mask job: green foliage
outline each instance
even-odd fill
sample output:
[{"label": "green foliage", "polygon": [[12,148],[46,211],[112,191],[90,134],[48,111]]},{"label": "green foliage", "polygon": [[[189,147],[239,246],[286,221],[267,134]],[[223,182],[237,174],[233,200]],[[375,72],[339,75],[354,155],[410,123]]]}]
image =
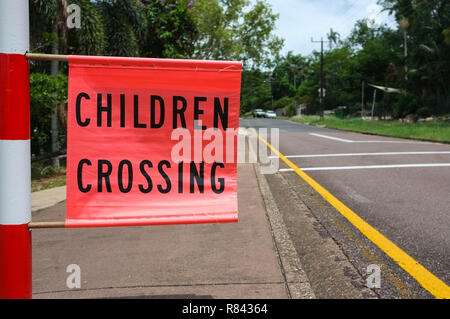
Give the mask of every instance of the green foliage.
[{"label": "green foliage", "polygon": [[404,59],[404,63],[409,69],[406,85],[409,91],[414,92],[423,103],[433,98],[435,103],[440,105],[432,107],[432,111],[436,114],[450,112],[450,43],[449,39],[450,33],[449,29],[450,21],[450,2],[447,0],[417,0],[413,1],[405,0],[382,0],[381,3],[386,9],[395,15],[396,19],[407,23],[403,25],[408,45],[408,57]]},{"label": "green foliage", "polygon": [[418,108],[418,104],[417,100],[415,96],[411,94],[407,94],[405,95],[399,95],[396,102],[393,103],[393,114],[394,118],[398,119],[399,118],[403,118],[408,115],[413,114],[415,114]]},{"label": "green foliage", "polygon": [[242,115],[243,114],[252,110],[256,108],[260,108],[265,109],[271,108],[271,99],[270,78],[264,73],[257,69],[253,69],[251,70],[243,70],[242,76],[241,97],[240,111]]},{"label": "green foliage", "polygon": [[[182,0],[165,1],[161,0],[100,0],[96,1],[90,0],[30,0],[31,44],[32,51],[49,52],[51,44],[56,41],[64,43],[65,52],[60,53],[96,55],[131,56],[185,58],[192,56],[198,32],[198,27],[195,22],[188,1]],[[81,29],[66,29],[65,24],[66,14],[63,9],[64,3],[68,4],[72,3],[81,6]],[[35,70],[46,71],[40,63],[36,63]],[[53,27],[56,22],[60,31],[56,34]]]},{"label": "green foliage", "polygon": [[270,64],[273,58],[277,56],[284,41],[272,34],[275,27],[275,22],[278,16],[272,13],[270,5],[262,0],[257,0],[252,7],[247,0],[197,0],[192,11],[198,30],[198,36],[194,44],[196,49],[193,54],[193,58],[208,59],[225,59],[242,60],[245,68],[249,69],[253,67],[258,67]]},{"label": "green foliage", "polygon": [[144,7],[145,24],[146,32],[141,49],[141,54],[144,56],[154,57],[185,58],[189,57],[193,54],[194,48],[194,42],[198,33],[198,29],[193,17],[188,1],[184,0],[170,1],[171,6],[166,2],[158,0],[147,1]]},{"label": "green foliage", "polygon": [[294,97],[299,87],[308,74],[310,65],[308,60],[304,57],[300,55],[295,55],[289,51],[285,57],[279,57],[274,61],[275,65],[272,74],[272,83],[274,99],[279,99],[285,96]]},{"label": "green foliage", "polygon": [[[375,116],[384,117],[403,118],[407,116],[415,119],[432,115],[450,114],[450,2],[445,0],[380,0],[380,4],[394,15],[399,22],[399,29],[390,29],[385,25],[374,27],[368,19],[357,21],[350,35],[344,40],[331,28],[327,36],[330,43],[329,48],[324,50],[324,81],[326,92],[324,104],[326,110],[335,109],[340,106],[345,106],[342,116],[360,115],[361,105],[361,86],[364,81],[364,109],[369,110],[372,101],[373,89],[369,84],[403,89],[408,94],[388,93],[378,90],[375,111]],[[320,107],[318,90],[320,86],[320,52],[316,52],[306,57],[289,52],[286,56],[276,58],[273,63],[271,80],[274,105],[278,106],[285,97],[296,98],[298,102],[306,104],[308,114],[319,114]],[[291,65],[297,65],[297,71],[293,73]],[[294,73],[297,81],[294,88]],[[407,50],[404,46],[406,36]]]},{"label": "green foliage", "polygon": [[32,163],[31,168],[31,177],[32,179],[36,179],[53,176],[57,174],[59,170],[50,165],[46,165],[46,166],[41,163],[37,162],[34,163]]},{"label": "green foliage", "polygon": [[66,185],[66,167],[54,168],[50,163],[38,162],[32,162],[31,165],[31,191],[33,192],[61,186]]},{"label": "green foliage", "polygon": [[[248,112],[255,107],[271,108],[271,84],[264,72],[252,70],[252,67],[266,65],[278,54],[283,41],[273,35],[277,15],[273,14],[270,7],[265,1],[259,0],[252,4],[246,0],[199,0],[195,1],[179,0],[30,0],[30,10],[31,52],[51,53],[56,43],[60,54],[135,56],[166,58],[191,58],[244,60],[244,66],[241,108],[242,112]],[[31,69],[32,142],[33,154],[40,155],[50,152],[50,122],[52,110],[61,102],[66,100],[67,80],[65,76],[52,77],[47,75],[50,71],[50,62],[32,61],[30,65]],[[64,9],[70,4],[78,4],[81,10],[81,29],[67,29],[66,25],[67,13]],[[59,63],[59,71],[67,75],[67,64]],[[65,134],[60,136],[64,145]]]},{"label": "green foliage", "polygon": [[294,106],[294,99],[290,97],[286,96],[282,98],[277,100],[278,101],[274,102],[274,109],[283,108],[291,106],[291,105]]},{"label": "green foliage", "polygon": [[295,115],[295,105],[291,103],[292,104],[289,104],[286,108],[286,116],[289,116],[290,117]]},{"label": "green foliage", "polygon": [[[397,119],[409,116],[416,120],[420,117],[450,113],[450,27],[450,2],[443,0],[380,0],[385,9],[392,12],[404,29],[393,30],[384,25],[373,27],[369,20],[361,20],[357,22],[348,38],[341,40],[336,32],[331,28],[328,37],[332,44],[324,53],[324,81],[326,92],[324,103],[325,109],[335,109],[340,106],[346,106],[343,116],[360,115],[361,105],[361,85],[364,80],[365,110],[369,109],[372,101],[373,89],[369,84],[404,89],[408,94],[388,93],[378,90],[375,115],[382,117],[390,116]],[[273,92],[276,105],[279,98],[296,96],[299,102],[307,105],[306,113],[317,114],[320,110],[318,91],[320,84],[320,52],[315,52],[307,57],[296,56],[291,53],[276,60],[273,70]],[[302,61],[300,69],[296,74],[300,80],[297,90],[293,88],[292,73],[288,66],[295,60]],[[405,59],[405,35],[407,46],[407,56]]]},{"label": "green foliage", "polygon": [[67,77],[63,75],[53,76],[47,74],[37,73],[30,73],[30,93],[31,125],[31,142],[32,154],[39,155],[45,153],[49,153],[51,149],[50,127],[51,115],[52,111],[58,104],[67,100]]},{"label": "green foliage", "polygon": [[70,1],[79,5],[81,9],[81,29],[70,29],[69,34],[68,43],[70,44],[69,51],[74,54],[91,55],[102,55],[106,53],[107,47],[107,35],[105,31],[105,26],[103,22],[103,17],[97,5],[88,0],[77,0],[75,1]]},{"label": "green foliage", "polygon": [[143,35],[143,26],[142,21],[143,16],[142,11],[138,6],[136,1],[132,0],[118,0],[116,1],[101,1],[98,3],[103,19],[104,27],[106,32],[107,46],[107,54],[115,56],[139,56],[139,35]]},{"label": "green foliage", "polygon": [[425,118],[430,117],[432,113],[431,114],[431,110],[427,107],[422,107],[418,109],[416,113],[419,118]]}]

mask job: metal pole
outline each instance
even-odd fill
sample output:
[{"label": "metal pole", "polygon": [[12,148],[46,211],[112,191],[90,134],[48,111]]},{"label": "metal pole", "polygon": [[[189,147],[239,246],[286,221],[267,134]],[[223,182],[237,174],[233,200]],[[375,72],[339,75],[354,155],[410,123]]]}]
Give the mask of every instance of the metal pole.
[{"label": "metal pole", "polygon": [[376,98],[376,94],[377,90],[375,89],[374,88],[373,99],[371,114],[371,122],[373,119],[374,110],[375,106]]},{"label": "metal pole", "polygon": [[408,74],[407,57],[407,32],[405,28],[404,33],[404,48],[405,64],[405,81],[409,80],[408,79]]},{"label": "metal pole", "polygon": [[[58,106],[55,106],[52,111],[51,118],[51,147],[52,153],[57,153],[59,150],[59,143],[58,138],[59,134],[58,115]],[[58,30],[57,21],[55,21],[52,30],[56,35],[56,39],[52,43],[52,54],[57,55],[58,53],[58,41],[59,35]],[[59,64],[58,60],[51,60],[51,75],[56,77],[59,72]],[[52,157],[53,167],[58,168],[60,167],[59,163],[59,159]]]},{"label": "metal pole", "polygon": [[322,120],[324,116],[323,94],[324,92],[324,83],[323,68],[324,64],[323,53],[323,43],[326,42],[331,42],[329,41],[323,41],[323,37],[322,36],[320,41],[314,41],[312,37],[311,40],[314,43],[320,42],[321,44],[321,49],[320,68],[320,100],[321,110],[320,114]]},{"label": "metal pole", "polygon": [[68,62],[68,55],[50,54],[32,53],[28,52],[24,54],[26,58],[32,60],[54,61],[59,61]]},{"label": "metal pole", "polygon": [[362,82],[362,93],[361,108],[361,116],[363,119],[364,115],[364,79]]},{"label": "metal pole", "polygon": [[321,38],[321,51],[320,70],[320,88],[321,86],[320,95],[321,114],[322,115],[320,115],[323,120],[324,114],[323,91],[324,87],[323,70],[323,38]]},{"label": "metal pole", "polygon": [[32,289],[31,270],[31,233],[28,228],[28,224],[31,220],[31,196],[30,115],[29,92],[29,73],[28,62],[24,55],[29,48],[29,13],[28,0],[16,0],[14,1],[0,1],[0,148],[0,299],[24,298],[31,298]]},{"label": "metal pole", "polygon": [[269,79],[270,86],[271,102],[271,108],[273,111],[273,99],[272,84],[272,74],[270,74]]},{"label": "metal pole", "polygon": [[65,228],[65,222],[63,221],[58,221],[56,222],[31,222],[28,224],[28,228],[30,229],[47,228]]}]

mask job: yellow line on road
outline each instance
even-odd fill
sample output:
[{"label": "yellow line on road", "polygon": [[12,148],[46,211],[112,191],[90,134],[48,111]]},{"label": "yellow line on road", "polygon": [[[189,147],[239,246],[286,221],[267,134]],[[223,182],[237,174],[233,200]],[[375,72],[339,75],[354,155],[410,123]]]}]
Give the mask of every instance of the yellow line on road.
[{"label": "yellow line on road", "polygon": [[434,296],[439,299],[450,299],[450,287],[445,283],[434,275],[391,241],[370,225],[318,183],[294,164],[264,139],[253,129],[253,131],[260,140],[262,141],[290,167],[306,182],[314,189],[350,222],[354,226],[363,234],[383,251],[416,280],[424,288]]}]

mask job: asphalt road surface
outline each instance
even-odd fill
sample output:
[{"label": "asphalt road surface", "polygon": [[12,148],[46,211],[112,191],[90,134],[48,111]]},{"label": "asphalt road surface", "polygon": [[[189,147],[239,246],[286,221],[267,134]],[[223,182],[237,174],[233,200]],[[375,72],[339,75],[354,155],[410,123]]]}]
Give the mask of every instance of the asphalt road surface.
[{"label": "asphalt road surface", "polygon": [[[450,145],[398,139],[352,133],[310,126],[282,120],[256,119],[241,119],[241,127],[266,128],[279,128],[279,151],[368,223],[447,285],[450,285]],[[359,274],[364,277],[368,276],[367,265],[372,264],[380,265],[382,277],[381,288],[372,290],[382,298],[430,298],[435,297],[380,249],[364,236],[325,200],[311,188],[290,168],[280,160],[280,170],[275,174],[265,176],[281,208],[286,206],[284,218],[299,253],[304,255],[309,249],[303,245],[308,239],[302,229],[293,222],[296,217],[294,208],[288,208],[286,202],[291,201],[286,194],[290,190],[309,208],[317,223],[317,231],[326,236],[330,236]],[[311,257],[304,260],[305,270],[310,277],[313,287],[316,278],[316,295],[324,297],[340,297],[339,292],[319,287],[329,263]]]}]

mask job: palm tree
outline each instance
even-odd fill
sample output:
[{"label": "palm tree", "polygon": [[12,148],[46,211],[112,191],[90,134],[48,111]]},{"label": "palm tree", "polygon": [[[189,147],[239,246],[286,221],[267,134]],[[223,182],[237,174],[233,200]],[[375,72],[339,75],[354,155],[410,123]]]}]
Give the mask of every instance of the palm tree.
[{"label": "palm tree", "polygon": [[[35,51],[44,52],[48,50],[53,54],[67,54],[73,50],[73,44],[78,44],[76,53],[89,54],[101,53],[104,41],[101,33],[102,27],[102,22],[99,18],[99,14],[95,12],[95,6],[88,0],[84,0],[78,1],[78,5],[82,6],[83,18],[81,26],[81,30],[69,30],[66,23],[68,16],[67,8],[70,3],[66,0],[30,0],[30,9],[31,51]],[[60,151],[59,142],[59,125],[58,114],[65,114],[60,111],[65,109],[65,101],[54,107],[51,116],[51,153],[57,153]],[[60,73],[61,69],[58,61],[51,61],[49,70],[48,64],[36,63],[33,67],[42,72],[50,73],[52,76],[56,76]],[[59,167],[59,160],[55,157],[53,161],[53,166]],[[94,32],[91,30],[101,30]]]},{"label": "palm tree", "polygon": [[140,47],[145,38],[146,28],[145,29],[146,19],[144,12],[144,8],[141,8],[135,0],[112,0],[108,1],[101,1],[97,3],[100,10],[105,29],[107,42],[107,54],[115,56],[139,56],[141,52]]},{"label": "palm tree", "polygon": [[[31,29],[40,32],[50,29],[52,34],[51,41],[51,53],[53,54],[66,53],[67,46],[65,41],[60,41],[60,39],[65,39],[67,35],[66,18],[67,20],[67,8],[68,4],[67,0],[57,0],[51,1],[39,0],[31,1],[30,9],[31,16],[30,20],[32,24]],[[53,109],[51,117],[51,153],[59,153],[59,138],[58,115],[58,105]],[[50,65],[50,71],[51,75],[56,76],[59,72],[59,65],[58,61],[52,61]],[[53,166],[59,169],[59,159],[55,157],[53,160]],[[43,32],[41,36],[46,35]]]},{"label": "palm tree", "polygon": [[340,39],[340,35],[337,31],[336,33],[332,28],[330,28],[330,32],[327,35],[327,37],[329,41],[329,47],[331,51],[332,48],[333,42],[336,46]]}]

